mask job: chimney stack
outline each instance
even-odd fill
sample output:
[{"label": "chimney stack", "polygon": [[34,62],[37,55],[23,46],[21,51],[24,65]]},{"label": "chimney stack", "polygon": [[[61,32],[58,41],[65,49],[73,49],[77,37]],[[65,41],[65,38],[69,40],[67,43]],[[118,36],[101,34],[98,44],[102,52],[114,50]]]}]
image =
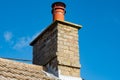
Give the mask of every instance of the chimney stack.
[{"label": "chimney stack", "polygon": [[53,3],[51,7],[52,7],[53,20],[53,21],[57,20],[64,21],[64,14],[67,12],[65,11],[66,5],[62,2],[56,2],[54,3]]},{"label": "chimney stack", "polygon": [[[34,64],[38,65],[43,66],[43,70],[44,70],[58,77],[62,80],[83,80],[80,77],[80,70],[81,66],[79,62],[79,51],[78,36],[78,30],[83,26],[75,24],[70,22],[64,21],[64,15],[66,11],[65,10],[66,5],[62,2],[56,2],[52,4],[52,8],[53,20],[52,24],[50,25],[34,39],[30,44],[32,47],[33,45],[33,64]],[[74,79],[71,78],[74,77]]]}]

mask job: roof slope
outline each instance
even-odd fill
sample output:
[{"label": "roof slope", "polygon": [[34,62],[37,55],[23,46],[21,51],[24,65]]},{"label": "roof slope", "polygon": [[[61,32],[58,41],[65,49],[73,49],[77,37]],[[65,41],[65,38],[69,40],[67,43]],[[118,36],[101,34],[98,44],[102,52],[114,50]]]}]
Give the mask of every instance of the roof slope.
[{"label": "roof slope", "polygon": [[28,64],[17,62],[12,61],[0,58],[0,80],[57,80],[55,78],[51,78],[46,75],[42,70],[42,67],[40,66],[29,64]]}]

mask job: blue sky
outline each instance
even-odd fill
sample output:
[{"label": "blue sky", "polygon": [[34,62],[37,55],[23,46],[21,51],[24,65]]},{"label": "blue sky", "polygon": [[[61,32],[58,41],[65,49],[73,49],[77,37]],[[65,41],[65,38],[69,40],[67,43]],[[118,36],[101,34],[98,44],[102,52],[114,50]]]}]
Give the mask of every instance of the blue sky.
[{"label": "blue sky", "polygon": [[[120,61],[120,10],[120,4],[119,6],[120,1],[118,0],[59,0],[65,2],[67,6],[66,10],[67,12],[65,16],[65,20],[71,22],[82,25],[83,27],[79,32],[79,36],[80,56],[80,62],[82,66],[81,71],[81,76],[87,80],[120,80]],[[0,57],[7,57],[27,59],[31,60],[32,58],[32,47],[29,46],[30,41],[35,38],[35,36],[41,32],[44,29],[52,22],[51,5],[54,2],[59,1],[57,0],[42,0],[44,1],[36,0],[1,0],[0,3]]]}]

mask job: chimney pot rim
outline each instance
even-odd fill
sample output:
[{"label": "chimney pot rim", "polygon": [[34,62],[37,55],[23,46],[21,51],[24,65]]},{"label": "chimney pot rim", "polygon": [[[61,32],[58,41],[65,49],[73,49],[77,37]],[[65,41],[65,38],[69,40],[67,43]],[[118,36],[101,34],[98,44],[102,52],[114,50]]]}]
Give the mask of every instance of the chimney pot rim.
[{"label": "chimney pot rim", "polygon": [[63,4],[64,8],[66,8],[66,4],[62,2],[54,2],[51,7],[54,8],[55,4]]}]

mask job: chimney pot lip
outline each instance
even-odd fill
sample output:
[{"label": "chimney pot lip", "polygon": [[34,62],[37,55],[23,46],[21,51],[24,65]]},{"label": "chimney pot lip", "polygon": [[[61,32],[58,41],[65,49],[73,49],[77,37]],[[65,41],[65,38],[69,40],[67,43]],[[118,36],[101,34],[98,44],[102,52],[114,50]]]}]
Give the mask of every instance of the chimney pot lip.
[{"label": "chimney pot lip", "polygon": [[61,2],[54,2],[51,7],[54,8],[55,5],[58,4],[63,4],[64,8],[66,8],[66,7],[65,3]]}]

